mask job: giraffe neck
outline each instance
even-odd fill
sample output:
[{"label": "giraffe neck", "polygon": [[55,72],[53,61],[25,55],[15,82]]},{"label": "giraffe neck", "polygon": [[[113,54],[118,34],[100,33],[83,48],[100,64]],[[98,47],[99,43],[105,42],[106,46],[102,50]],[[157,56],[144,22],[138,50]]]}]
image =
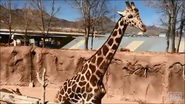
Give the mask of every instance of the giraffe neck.
[{"label": "giraffe neck", "polygon": [[125,22],[121,20],[121,17],[116,24],[116,25],[113,30],[111,34],[106,41],[98,51],[91,57],[89,61],[94,64],[95,67],[96,65],[96,74],[100,73],[99,74],[98,76],[102,79],[107,69],[115,54],[121,42],[123,35],[124,34],[127,27],[127,24],[123,23]]}]

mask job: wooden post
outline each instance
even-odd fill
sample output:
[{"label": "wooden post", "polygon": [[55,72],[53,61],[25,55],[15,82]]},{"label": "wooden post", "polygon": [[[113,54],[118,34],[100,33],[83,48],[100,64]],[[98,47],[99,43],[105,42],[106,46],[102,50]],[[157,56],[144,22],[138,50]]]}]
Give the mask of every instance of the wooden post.
[{"label": "wooden post", "polygon": [[45,104],[45,98],[46,88],[48,84],[46,84],[46,77],[45,79],[46,75],[46,70],[45,67],[42,75],[42,80],[39,76],[39,73],[37,71],[37,78],[42,87],[42,93],[43,91],[41,99],[42,100],[42,104]]}]

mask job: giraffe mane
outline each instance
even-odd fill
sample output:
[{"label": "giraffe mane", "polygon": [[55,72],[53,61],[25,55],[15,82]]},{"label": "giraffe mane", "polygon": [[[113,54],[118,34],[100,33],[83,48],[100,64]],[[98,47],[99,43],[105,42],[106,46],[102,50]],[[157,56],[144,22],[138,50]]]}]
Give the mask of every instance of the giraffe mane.
[{"label": "giraffe mane", "polygon": [[84,63],[88,60],[83,57],[80,57],[77,62],[76,67],[76,68],[75,72],[76,70],[75,74],[80,71],[82,71],[82,68],[84,64]]}]

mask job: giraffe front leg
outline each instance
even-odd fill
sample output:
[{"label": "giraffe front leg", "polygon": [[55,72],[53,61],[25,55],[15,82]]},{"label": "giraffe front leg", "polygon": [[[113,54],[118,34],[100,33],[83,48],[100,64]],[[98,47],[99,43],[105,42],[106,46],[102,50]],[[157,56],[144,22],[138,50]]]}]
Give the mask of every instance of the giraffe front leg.
[{"label": "giraffe front leg", "polygon": [[101,79],[98,83],[98,85],[99,95],[98,95],[100,99],[102,99],[106,93],[106,90],[104,85]]}]

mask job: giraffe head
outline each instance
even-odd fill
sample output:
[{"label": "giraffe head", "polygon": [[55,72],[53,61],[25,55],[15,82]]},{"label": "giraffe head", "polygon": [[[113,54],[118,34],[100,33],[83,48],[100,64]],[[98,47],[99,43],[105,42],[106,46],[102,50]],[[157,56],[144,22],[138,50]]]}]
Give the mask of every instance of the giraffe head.
[{"label": "giraffe head", "polygon": [[123,21],[130,26],[132,26],[138,28],[142,31],[145,32],[146,30],[146,26],[145,26],[140,18],[138,9],[136,8],[134,2],[131,2],[130,5],[128,1],[124,2],[126,3],[126,9],[124,11],[120,12],[118,12],[122,18],[121,17],[122,21]]}]

